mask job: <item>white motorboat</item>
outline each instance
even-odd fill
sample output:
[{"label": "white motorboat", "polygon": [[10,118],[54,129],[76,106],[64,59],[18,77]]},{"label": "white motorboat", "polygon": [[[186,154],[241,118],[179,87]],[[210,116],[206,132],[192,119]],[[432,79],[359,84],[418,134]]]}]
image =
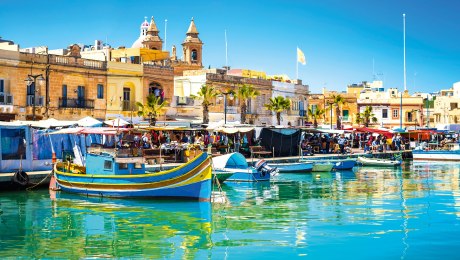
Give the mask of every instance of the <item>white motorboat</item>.
[{"label": "white motorboat", "polygon": [[402,161],[400,160],[393,160],[376,158],[358,157],[357,159],[358,163],[364,166],[373,166],[388,167],[392,167],[401,165]]}]

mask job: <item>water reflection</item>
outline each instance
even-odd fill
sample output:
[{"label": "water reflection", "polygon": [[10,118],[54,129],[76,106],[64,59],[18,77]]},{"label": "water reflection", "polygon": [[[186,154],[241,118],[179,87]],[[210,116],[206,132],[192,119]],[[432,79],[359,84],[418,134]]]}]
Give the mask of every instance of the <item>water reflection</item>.
[{"label": "water reflection", "polygon": [[407,163],[399,168],[378,168],[362,167],[355,170],[316,174],[281,174],[273,182],[245,183],[223,183],[222,188],[230,199],[228,204],[216,204],[188,202],[157,202],[141,200],[114,200],[73,196],[62,194],[52,201],[43,193],[11,193],[0,197],[0,252],[0,257],[13,256],[71,258],[105,257],[114,258],[184,258],[207,259],[272,258],[308,256],[312,258],[341,258],[349,256],[360,259],[377,258],[456,258],[456,248],[460,242],[458,222],[460,218],[459,164]]},{"label": "water reflection", "polygon": [[[25,196],[13,197],[7,201],[2,198],[2,208],[19,206],[17,211],[6,210],[10,216],[1,216],[8,219],[16,219],[15,224],[1,222],[0,231],[2,243],[6,245],[0,252],[0,257],[19,255],[41,258],[46,257],[61,257],[65,256],[70,258],[91,257],[121,257],[184,258],[195,258],[198,250],[211,247],[211,204],[194,202],[153,202],[149,200],[123,200],[100,198],[89,198],[60,193],[55,200],[39,200],[39,204],[35,204],[33,200],[24,200]],[[11,226],[15,227],[12,233]]]}]

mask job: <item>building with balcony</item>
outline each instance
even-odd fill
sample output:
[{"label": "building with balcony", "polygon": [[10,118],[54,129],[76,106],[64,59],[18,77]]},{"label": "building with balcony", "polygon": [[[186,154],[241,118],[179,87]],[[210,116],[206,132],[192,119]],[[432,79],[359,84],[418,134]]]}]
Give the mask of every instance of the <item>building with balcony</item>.
[{"label": "building with balcony", "polygon": [[434,126],[441,128],[441,125],[456,124],[460,124],[460,81],[453,84],[452,88],[440,91],[438,95],[436,95],[434,99],[433,118],[433,122]]},{"label": "building with balcony", "polygon": [[[106,88],[106,62],[90,60],[80,58],[78,46],[72,46],[68,56],[52,55],[45,50],[39,53],[19,52],[19,46],[14,50],[0,50],[0,106],[1,120],[31,120],[35,116],[35,120],[51,117],[58,119],[68,120],[79,119],[86,116],[92,116],[101,119],[105,119],[106,103],[104,95]],[[25,81],[31,75],[41,75],[45,82],[40,85],[37,80],[28,85]]]},{"label": "building with balcony", "polygon": [[411,96],[408,91],[400,92],[395,88],[390,88],[386,91],[382,88],[378,88],[374,89],[366,89],[362,91],[357,101],[358,105],[358,111],[363,112],[368,105],[373,109],[372,113],[376,116],[378,122],[374,125],[377,126],[388,128],[400,127],[415,128],[423,126],[425,118],[424,111],[424,98],[420,96]]},{"label": "building with balcony", "polygon": [[[200,100],[191,100],[190,95],[196,95],[203,84],[215,86],[217,91],[224,92],[236,92],[239,86],[245,85],[251,85],[260,92],[259,96],[247,101],[247,123],[256,124],[263,124],[272,125],[272,114],[263,107],[272,96],[272,82],[269,80],[230,75],[226,75],[227,69],[206,69],[204,70],[184,71],[183,76],[175,77],[174,82],[174,96],[171,109],[167,114],[172,117],[174,116],[184,118],[189,117],[193,118],[202,117],[202,108]],[[241,116],[240,101],[236,98],[227,98],[226,113],[225,112],[224,99],[216,97],[213,101],[213,105],[209,108],[209,116],[210,122],[224,121],[227,113],[226,122],[241,122]]]},{"label": "building with balcony", "polygon": [[[291,106],[289,110],[281,114],[281,125],[303,126],[306,121],[307,112],[306,111],[308,107],[308,97],[309,89],[308,85],[303,85],[301,81],[299,80],[294,83],[289,82],[273,81],[272,82],[273,89],[272,94],[272,98],[280,96],[287,98],[291,101]],[[272,115],[272,124],[276,124],[276,115]]]}]

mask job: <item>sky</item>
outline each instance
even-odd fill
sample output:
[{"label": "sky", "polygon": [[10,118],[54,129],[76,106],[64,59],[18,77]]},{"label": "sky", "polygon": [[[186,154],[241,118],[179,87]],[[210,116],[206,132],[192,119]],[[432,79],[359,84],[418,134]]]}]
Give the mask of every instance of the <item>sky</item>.
[{"label": "sky", "polygon": [[[130,47],[139,36],[141,24],[145,16],[154,18],[168,51],[174,44],[179,51],[192,17],[193,17],[203,44],[203,63],[205,67],[219,68],[226,65],[230,67],[263,71],[270,75],[286,74],[292,79],[296,79],[296,65],[301,80],[310,86],[311,93],[320,93],[324,86],[329,90],[345,91],[347,85],[364,81],[383,80],[385,88],[393,87],[402,89],[404,85],[403,46],[403,13],[406,13],[406,69],[407,89],[411,92],[434,92],[452,87],[453,83],[460,81],[460,1],[454,0],[291,0],[273,0],[255,1],[247,0],[169,1],[158,0],[154,1],[88,0],[73,1],[69,0],[0,0],[0,38],[14,41],[22,48],[37,46],[47,46],[51,49],[65,48],[74,43],[93,44],[96,39],[103,40],[115,48],[122,46]],[[297,64],[296,51],[297,46],[303,51],[307,60],[306,65]],[[227,60],[226,53],[225,31],[227,36]]]}]

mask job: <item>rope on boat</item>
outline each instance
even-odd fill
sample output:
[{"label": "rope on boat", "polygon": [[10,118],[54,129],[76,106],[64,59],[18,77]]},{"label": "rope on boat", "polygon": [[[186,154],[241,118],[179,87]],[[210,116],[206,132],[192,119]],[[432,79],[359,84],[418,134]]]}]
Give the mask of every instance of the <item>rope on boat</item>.
[{"label": "rope on boat", "polygon": [[32,186],[25,189],[28,191],[30,191],[41,184],[48,178],[52,176],[53,173],[54,175],[54,168],[53,168],[48,175],[45,176],[40,182],[36,183],[31,183],[35,185]]},{"label": "rope on boat", "polygon": [[[214,180],[217,186],[218,190],[218,191],[223,198],[224,198],[224,202],[222,203],[228,203],[229,201],[227,197],[225,192],[223,190],[219,180],[218,181],[217,174],[214,174],[213,178],[212,176],[212,184],[214,184]],[[213,170],[214,168],[212,159],[210,159],[211,163],[211,169]],[[211,156],[207,155],[210,157],[213,157]],[[211,200],[212,202],[212,197]]]}]

